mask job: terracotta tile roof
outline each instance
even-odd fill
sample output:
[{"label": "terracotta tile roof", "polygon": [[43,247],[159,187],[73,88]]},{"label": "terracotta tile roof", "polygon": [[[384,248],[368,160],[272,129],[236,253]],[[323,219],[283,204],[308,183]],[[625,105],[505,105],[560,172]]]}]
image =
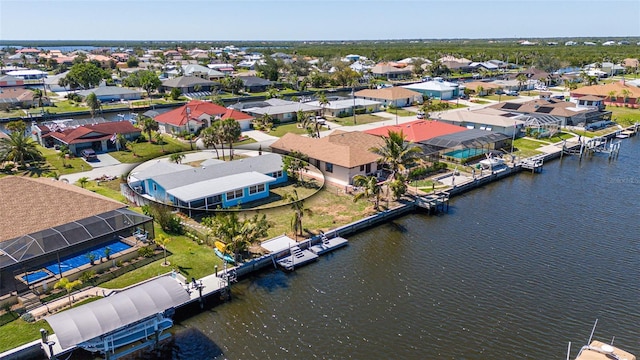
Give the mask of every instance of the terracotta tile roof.
[{"label": "terracotta tile roof", "polygon": [[447,135],[467,130],[466,128],[432,120],[416,120],[418,121],[409,122],[404,124],[385,126],[365,131],[365,133],[378,136],[388,136],[389,131],[398,132],[402,131],[407,141],[418,142],[428,140],[440,136]]},{"label": "terracotta tile roof", "polygon": [[[189,103],[173,110],[159,115],[154,118],[158,123],[169,124],[176,126],[185,126],[189,120],[193,120],[200,121],[198,120],[202,115],[213,116],[222,116],[228,111],[225,107],[209,102],[198,100],[191,100]],[[187,119],[187,107],[190,111],[190,115]]]},{"label": "terracotta tile roof", "polygon": [[362,165],[368,164],[378,160],[381,157],[369,151],[370,148],[384,146],[384,139],[378,136],[368,134],[360,132],[354,132],[334,131],[331,135],[320,138],[311,138],[290,133],[286,134],[276,142],[271,145],[271,148],[286,152],[297,151],[305,154],[311,158],[330,163],[347,168],[351,168]]},{"label": "terracotta tile roof", "polygon": [[608,97],[610,92],[614,91],[619,98],[621,96],[622,90],[626,89],[630,93],[629,96],[631,98],[640,98],[640,88],[635,86],[628,85],[621,82],[612,83],[597,85],[588,86],[584,87],[571,91],[571,96],[592,95],[606,97]]},{"label": "terracotta tile roof", "polygon": [[9,176],[0,179],[0,229],[0,241],[5,241],[20,236],[85,218],[117,209],[124,208],[124,204],[76,186],[48,178],[33,178],[17,176]]},{"label": "terracotta tile roof", "polygon": [[232,118],[236,120],[250,120],[254,119],[254,117],[250,115],[240,111],[233,109],[227,109],[225,113],[221,118],[221,119],[225,119]]},{"label": "terracotta tile roof", "polygon": [[367,89],[361,90],[355,93],[355,96],[359,97],[379,99],[388,100],[393,100],[416,97],[421,97],[420,93],[401,87],[389,87],[391,88],[375,89]]},{"label": "terracotta tile roof", "polygon": [[125,134],[140,133],[141,129],[137,128],[127,121],[116,121],[112,122],[100,123],[97,124],[80,126],[72,129],[68,129],[61,131],[51,132],[45,135],[53,137],[67,144],[73,144],[97,141],[108,139],[115,134]]}]

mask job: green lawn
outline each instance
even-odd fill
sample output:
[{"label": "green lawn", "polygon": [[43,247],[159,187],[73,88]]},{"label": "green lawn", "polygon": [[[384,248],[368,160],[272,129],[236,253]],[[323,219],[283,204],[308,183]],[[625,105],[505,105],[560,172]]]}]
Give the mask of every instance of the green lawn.
[{"label": "green lawn", "polygon": [[[54,171],[61,175],[75,173],[80,172],[84,170],[90,170],[91,166],[85,162],[82,158],[76,157],[74,156],[68,159],[64,160],[58,156],[60,152],[52,148],[45,148],[39,145],[37,146],[45,158],[47,163],[52,167]],[[63,161],[67,166],[68,167],[63,166]]]},{"label": "green lawn", "polygon": [[627,108],[623,107],[607,106],[605,109],[612,112],[612,120],[619,124],[623,126],[629,126],[634,124],[640,121],[640,109]]},{"label": "green lawn", "polygon": [[340,124],[344,126],[351,126],[371,123],[385,121],[386,118],[381,117],[371,114],[364,114],[360,115],[356,115],[356,122],[355,124],[353,116],[346,117],[342,118],[331,118],[327,120],[334,122]]},{"label": "green lawn", "polygon": [[14,109],[12,110],[5,110],[0,112],[0,118],[5,118],[24,117],[25,115],[25,111],[21,109]]},{"label": "green lawn", "polygon": [[493,94],[492,95],[484,96],[481,98],[485,99],[497,101],[506,101],[515,99],[519,98],[518,96],[514,96],[502,95],[503,96]]},{"label": "green lawn", "polygon": [[220,270],[223,266],[221,259],[216,256],[212,248],[204,244],[200,245],[190,238],[183,235],[168,235],[156,225],[155,228],[155,236],[162,234],[171,238],[171,240],[167,245],[168,254],[167,259],[171,266],[161,266],[165,259],[161,259],[137,269],[132,270],[117,278],[101,284],[101,287],[116,289],[123,288],[158,275],[169,272],[173,269],[177,269],[186,277],[190,279],[191,277],[200,278],[213,273],[215,264]]},{"label": "green lawn", "polygon": [[491,102],[489,101],[483,100],[475,98],[474,98],[470,100],[472,103],[479,104],[487,104]]},{"label": "green lawn", "polygon": [[[184,143],[178,140],[165,135],[163,137],[164,141],[164,145],[157,144],[156,142],[150,143],[146,141],[137,143],[132,143],[133,151],[117,151],[108,153],[122,163],[135,163],[142,162],[162,156],[173,153],[187,151],[191,150],[189,143]],[[194,144],[194,150],[195,148],[195,142]]]},{"label": "green lawn", "polygon": [[279,124],[277,125],[270,131],[267,133],[270,135],[278,137],[281,137],[288,133],[301,134],[307,134],[307,133],[306,129],[301,128],[297,127],[298,123],[289,123],[285,124]]},{"label": "green lawn", "polygon": [[528,157],[536,155],[542,153],[542,152],[535,149],[545,145],[544,143],[524,138],[520,138],[515,140],[513,144],[514,144],[514,152],[516,156],[523,157]]},{"label": "green lawn", "polygon": [[54,333],[50,326],[46,321],[42,320],[31,323],[28,323],[21,319],[17,319],[0,327],[0,353],[29,342],[40,339],[40,334],[39,330],[43,328],[49,331],[49,333]]},{"label": "green lawn", "polygon": [[405,109],[387,109],[386,112],[394,115],[397,113],[398,116],[402,117],[407,116],[411,116],[416,115],[416,113]]},{"label": "green lawn", "polygon": [[551,142],[552,143],[557,143],[567,139],[573,138],[575,135],[571,133],[561,132],[559,132],[557,133],[551,137],[542,139],[545,140],[547,140]]}]

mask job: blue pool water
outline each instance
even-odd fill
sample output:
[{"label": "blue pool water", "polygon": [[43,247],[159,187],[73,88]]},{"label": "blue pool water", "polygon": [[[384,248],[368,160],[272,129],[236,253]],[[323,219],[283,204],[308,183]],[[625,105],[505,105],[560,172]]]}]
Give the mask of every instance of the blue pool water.
[{"label": "blue pool water", "polygon": [[43,270],[26,275],[22,276],[22,279],[28,283],[32,283],[40,280],[49,276],[50,276],[50,274]]},{"label": "blue pool water", "polygon": [[462,159],[468,158],[470,157],[483,154],[487,152],[487,150],[483,149],[472,148],[468,148],[466,149],[461,149],[449,152],[444,154],[446,156],[455,157],[453,158]]},{"label": "blue pool water", "polygon": [[86,252],[71,257],[67,257],[60,260],[60,267],[56,261],[44,267],[54,274],[59,275],[61,270],[64,274],[64,272],[74,268],[77,268],[90,263],[90,261],[87,255],[91,253],[95,254],[97,259],[105,256],[105,250],[108,246],[113,254],[125,250],[132,247],[120,241],[115,241],[115,242],[107,244],[97,248],[92,249]]}]

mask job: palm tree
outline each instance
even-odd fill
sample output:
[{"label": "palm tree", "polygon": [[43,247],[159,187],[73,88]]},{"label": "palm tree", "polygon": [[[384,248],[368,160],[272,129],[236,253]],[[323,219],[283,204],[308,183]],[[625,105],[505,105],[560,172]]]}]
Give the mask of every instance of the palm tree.
[{"label": "palm tree", "polygon": [[166,246],[171,240],[171,238],[163,234],[159,234],[155,239],[156,244],[157,244],[163,248],[164,256],[164,261],[162,265],[163,266],[168,266],[169,264],[166,259],[167,255],[166,254]]},{"label": "palm tree", "polygon": [[527,82],[527,78],[526,75],[522,74],[518,74],[520,75],[517,75],[516,80],[518,81],[519,87],[519,91],[522,91],[523,87],[523,84]]},{"label": "palm tree", "polygon": [[66,159],[70,152],[69,153],[69,149],[67,145],[62,145],[60,148],[58,155],[61,159],[63,164],[63,168],[67,166],[66,161]]},{"label": "palm tree", "polygon": [[66,291],[69,298],[69,306],[73,305],[72,304],[71,295],[71,291],[75,288],[81,285],[83,283],[79,280],[71,281],[70,282],[68,278],[64,277],[54,284],[54,288],[56,289],[60,288],[64,288]]},{"label": "palm tree", "polygon": [[233,143],[237,141],[240,136],[241,136],[242,132],[240,125],[234,118],[228,118],[222,121],[222,137],[229,145],[229,159],[233,161]]},{"label": "palm tree", "polygon": [[617,99],[616,91],[614,90],[613,90],[609,92],[608,95],[611,103],[614,103]]},{"label": "palm tree", "polygon": [[298,232],[302,237],[303,233],[303,227],[302,220],[305,214],[312,216],[313,214],[311,210],[304,207],[304,199],[300,200],[296,190],[294,189],[292,193],[286,194],[286,198],[291,202],[291,208],[294,212],[291,222],[292,229],[297,240]]},{"label": "palm tree", "polygon": [[620,91],[623,98],[624,104],[627,104],[631,93],[628,89],[624,89]]},{"label": "palm tree", "polygon": [[126,150],[130,142],[129,141],[123,134],[117,134],[116,137],[116,145],[118,149],[118,150],[123,149],[125,149]]},{"label": "palm tree", "polygon": [[164,154],[164,140],[161,132],[156,132],[154,136],[155,143],[161,145],[161,150]]},{"label": "palm tree", "polygon": [[362,175],[356,175],[353,179],[353,183],[355,186],[362,187],[364,191],[357,193],[354,197],[354,202],[356,202],[363,197],[369,198],[374,196],[374,210],[378,210],[379,208],[380,197],[382,192],[382,188],[378,182],[377,176],[372,175],[368,176]]},{"label": "palm tree", "polygon": [[319,92],[321,93],[317,94],[318,100],[318,102],[321,107],[322,116],[324,117],[325,115],[325,106],[330,104],[330,102],[327,98],[324,92]]},{"label": "palm tree", "polygon": [[43,103],[44,105],[43,98],[43,94],[41,90],[39,89],[34,89],[33,92],[33,100],[36,101],[37,101],[38,105],[42,110],[43,108]]},{"label": "palm tree", "polygon": [[151,132],[153,131],[157,131],[159,128],[158,124],[153,118],[145,116],[144,117],[143,115],[141,124],[143,131],[147,132],[149,141],[151,144],[152,140],[152,137]]},{"label": "palm tree", "polygon": [[35,142],[23,132],[13,132],[6,138],[0,138],[0,161],[9,161],[18,162],[24,168],[26,160],[33,160],[33,161],[42,159],[42,153],[38,149]]},{"label": "palm tree", "polygon": [[422,152],[421,148],[410,143],[405,142],[405,137],[402,131],[400,132],[389,131],[388,135],[385,139],[385,145],[378,148],[372,148],[370,151],[381,156],[379,161],[390,173],[387,182],[388,187],[393,181],[404,181],[402,175],[408,168],[413,166],[420,161],[419,157]]},{"label": "palm tree", "polygon": [[266,219],[266,215],[258,216],[257,214],[250,218],[245,218],[241,222],[236,211],[219,213],[214,217],[210,217],[203,219],[202,224],[208,227],[211,234],[219,238],[223,243],[227,244],[226,249],[234,253],[234,258],[237,259],[240,252],[244,251],[254,242],[261,238],[266,237],[270,224]]},{"label": "palm tree", "polygon": [[221,144],[223,150],[222,127],[222,121],[215,121],[212,118],[212,125],[206,128],[201,132],[201,136],[203,143],[206,148],[209,148],[213,147],[216,152],[216,156],[219,160],[219,153],[217,148],[217,144]]},{"label": "palm tree", "polygon": [[181,153],[174,153],[170,155],[170,161],[177,163],[175,164],[180,164],[185,157],[185,154]]},{"label": "palm tree", "polygon": [[78,179],[78,183],[80,184],[83,189],[88,182],[89,182],[89,178],[87,177],[82,177]]},{"label": "palm tree", "polygon": [[98,100],[96,95],[92,92],[86,97],[85,101],[90,110],[91,116],[93,119],[95,114],[95,113],[101,106],[100,101]]}]

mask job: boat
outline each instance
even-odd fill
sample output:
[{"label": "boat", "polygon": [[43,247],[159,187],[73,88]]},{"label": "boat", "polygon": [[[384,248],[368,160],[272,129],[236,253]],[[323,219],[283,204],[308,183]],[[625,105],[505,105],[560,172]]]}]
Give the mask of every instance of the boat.
[{"label": "boat", "polygon": [[104,352],[109,349],[116,349],[135,342],[152,338],[157,334],[172,327],[173,321],[167,316],[168,314],[159,313],[141,322],[135,323],[115,331],[111,333],[102,335],[79,344],[78,346],[90,352]]},{"label": "boat", "polygon": [[215,244],[214,250],[215,254],[226,262],[229,263],[234,264],[235,260],[232,255],[228,254],[226,248],[226,244],[223,243],[219,241],[215,241],[214,246]]},{"label": "boat", "polygon": [[[613,345],[613,340],[609,344],[596,340],[592,340],[598,320],[596,320],[587,344],[582,347],[575,359],[576,360],[636,360],[635,355]],[[569,343],[567,354],[567,360],[570,358],[571,343]]]}]

